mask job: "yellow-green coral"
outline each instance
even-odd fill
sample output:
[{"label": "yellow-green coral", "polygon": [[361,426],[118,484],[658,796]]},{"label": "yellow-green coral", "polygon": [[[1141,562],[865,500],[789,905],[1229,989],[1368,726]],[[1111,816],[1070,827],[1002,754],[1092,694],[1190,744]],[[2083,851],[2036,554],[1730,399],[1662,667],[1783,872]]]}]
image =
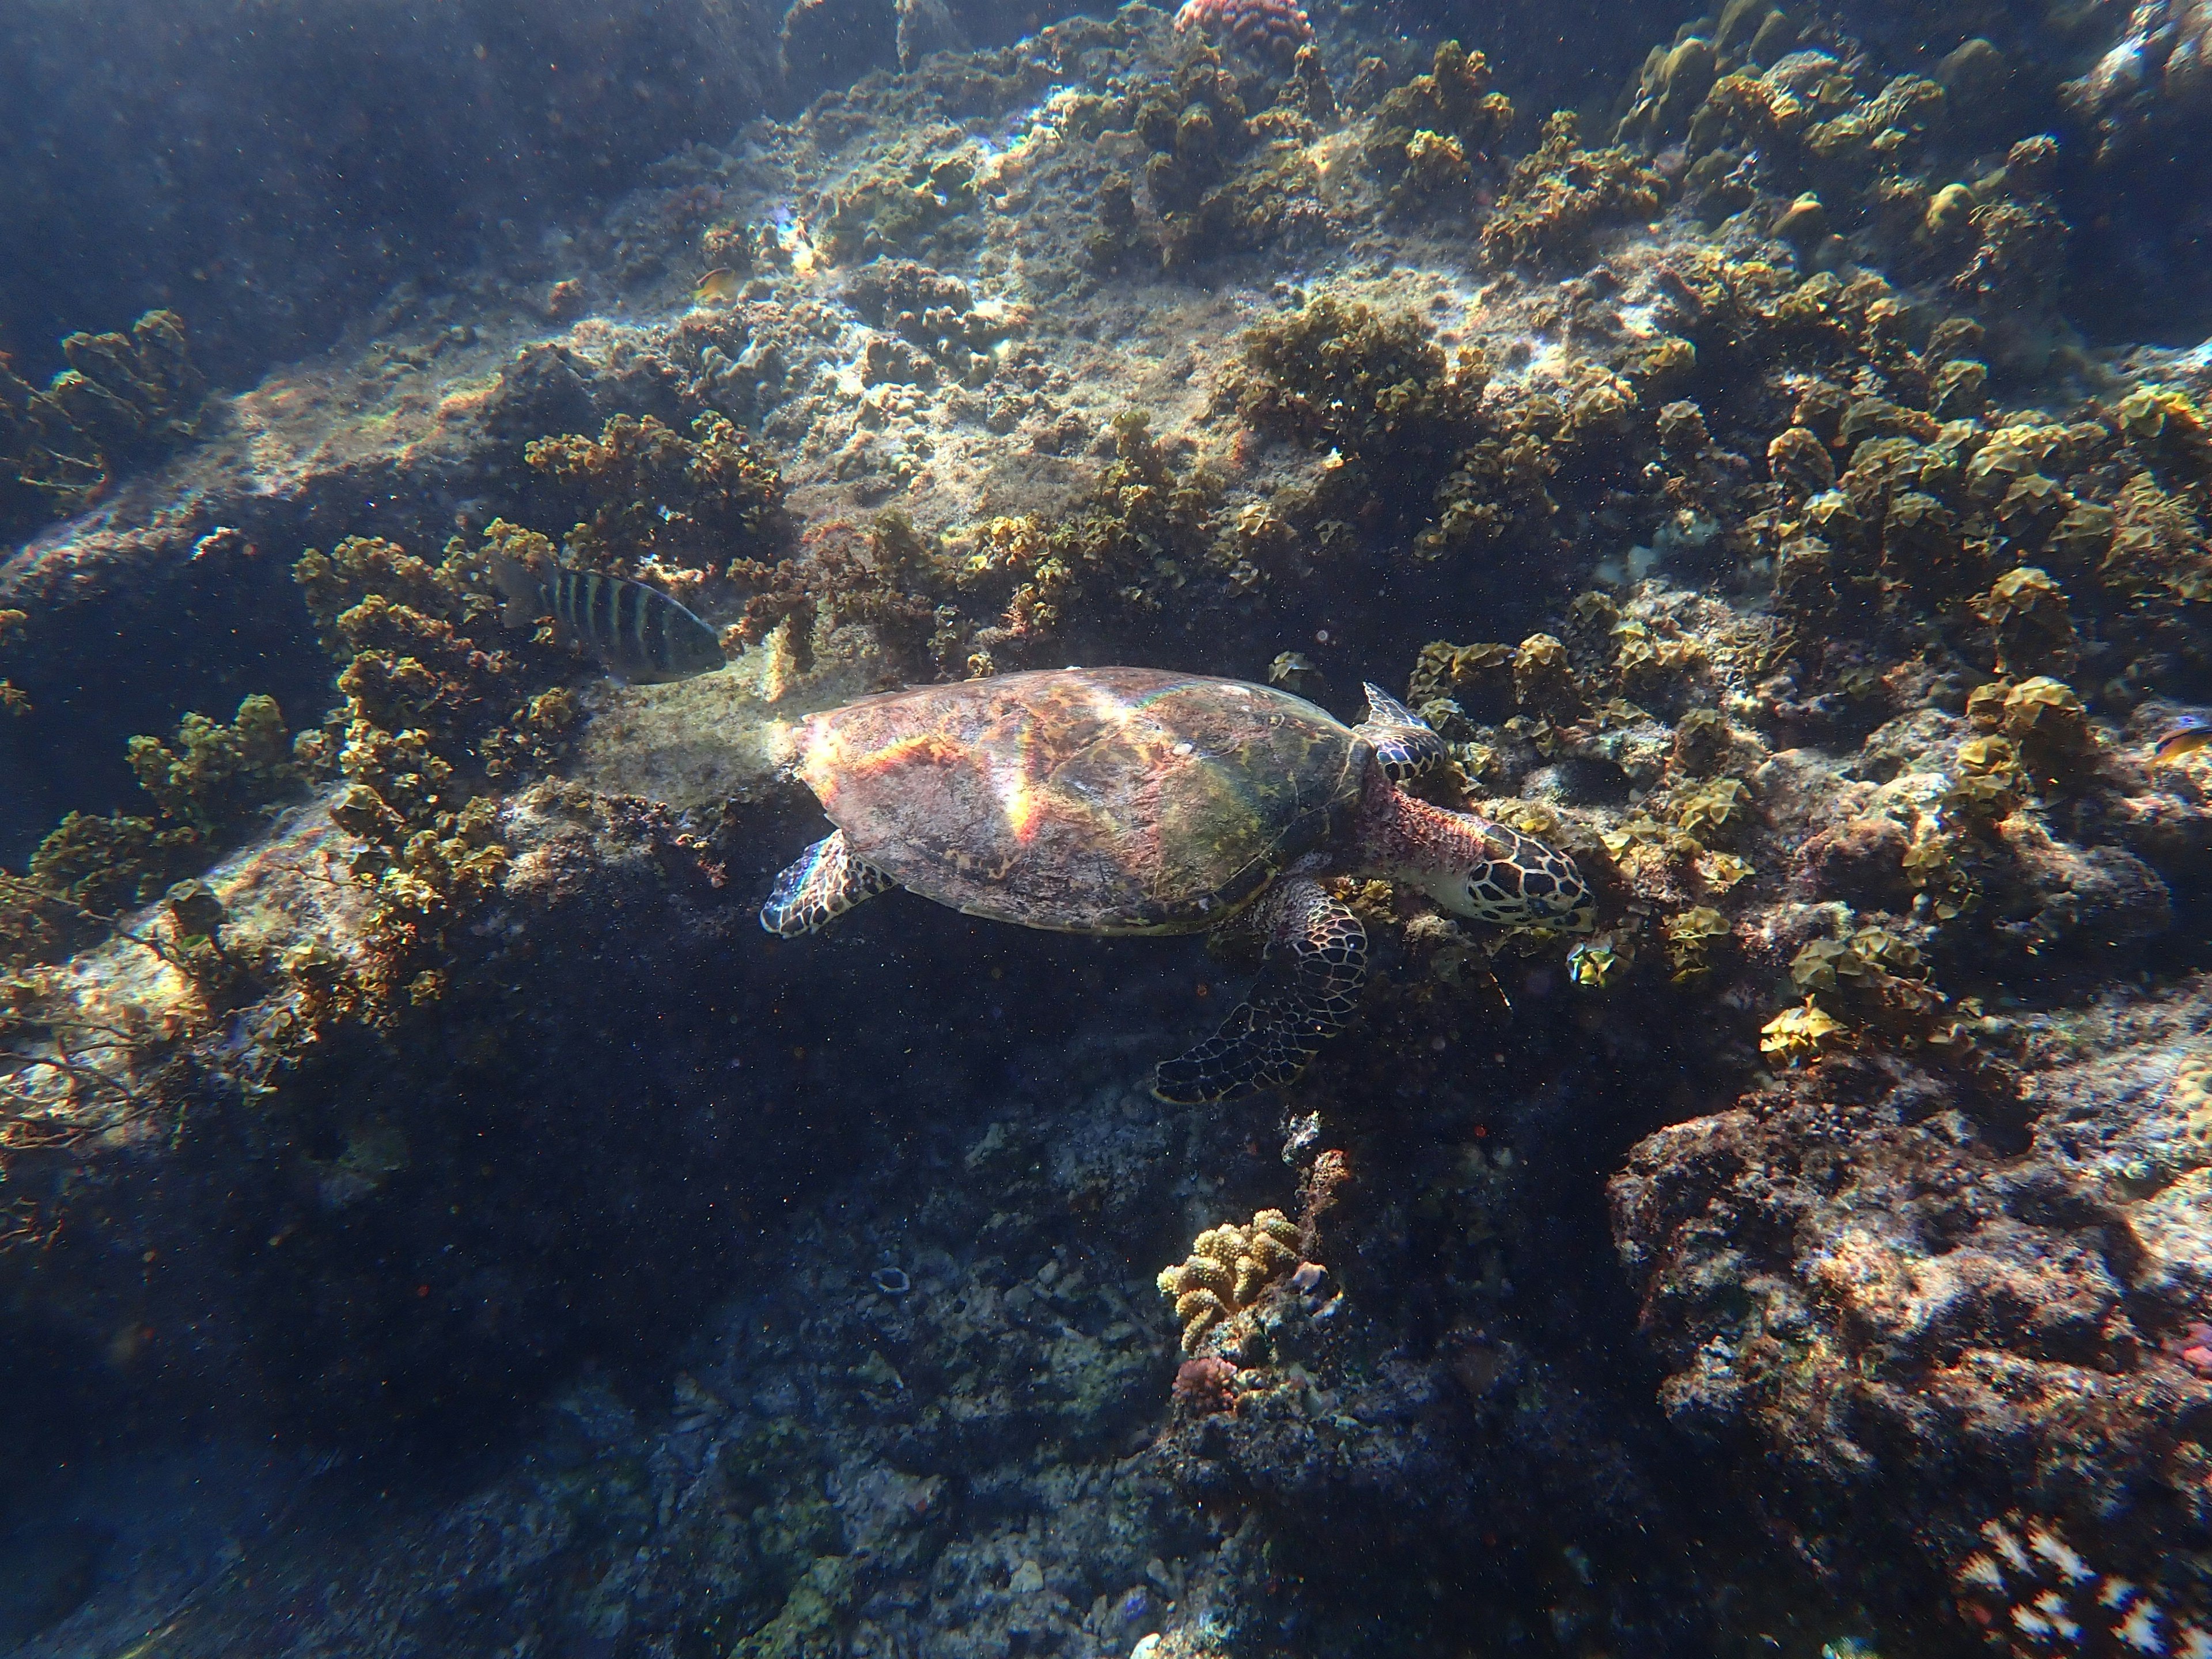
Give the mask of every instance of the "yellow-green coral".
[{"label": "yellow-green coral", "polygon": [[195,434],[207,382],[191,361],[181,319],[170,311],[156,310],[140,316],[130,333],[70,334],[60,344],[70,366],[41,391],[28,385],[0,362],[0,521],[26,522],[46,510],[72,510],[102,494],[123,467],[142,463]]},{"label": "yellow-green coral", "polygon": [[734,560],[755,558],[781,540],[784,483],[776,468],[725,416],[711,410],[693,420],[688,434],[677,432],[653,417],[618,415],[606,422],[599,438],[571,434],[535,440],[525,448],[526,462],[580,520],[565,539],[566,556],[574,563],[629,577],[649,562],[666,572],[698,574],[720,570]]},{"label": "yellow-green coral", "polygon": [[[28,714],[31,705],[28,695],[3,677],[0,677],[0,708],[16,714]],[[19,631],[27,618],[27,613],[19,610],[0,608],[0,651],[4,651],[11,636]]]},{"label": "yellow-green coral", "polygon": [[1606,225],[1649,218],[1659,209],[1665,185],[1660,175],[1644,167],[1625,149],[1591,150],[1578,146],[1579,125],[1573,113],[1561,110],[1547,119],[1538,148],[1518,163],[1480,237],[1482,255],[1493,265],[1574,264],[1588,258],[1595,233]]},{"label": "yellow-green coral", "polygon": [[1762,1053],[1794,1065],[1818,1057],[1832,1049],[1847,1033],[1844,1024],[1818,1007],[1809,996],[1801,1007],[1789,1009],[1773,1018],[1761,1029],[1759,1047]]},{"label": "yellow-green coral", "polygon": [[1510,126],[1514,113],[1510,101],[1491,88],[1488,64],[1482,52],[1468,53],[1455,40],[1437,46],[1431,70],[1385,94],[1374,115],[1364,148],[1369,164],[1392,183],[1400,200],[1427,198],[1468,181],[1468,156],[1491,152]]},{"label": "yellow-green coral", "polygon": [[142,785],[167,818],[209,836],[225,833],[248,821],[258,810],[295,788],[301,780],[282,712],[273,697],[260,694],[245,698],[228,726],[193,712],[184,715],[169,745],[149,735],[132,738],[125,756]]},{"label": "yellow-green coral", "polygon": [[2044,569],[2023,565],[1998,578],[1990,589],[1971,602],[1972,611],[1990,626],[1995,647],[1996,667],[2002,673],[2021,668],[2065,664],[2076,655],[2077,641],[2066,594]]},{"label": "yellow-green coral", "polygon": [[1299,1265],[1301,1230],[1279,1210],[1264,1209],[1255,1212],[1249,1225],[1224,1224],[1200,1233],[1186,1261],[1163,1270],[1156,1280],[1162,1295],[1173,1304],[1185,1352],[1193,1352],[1212,1328],[1251,1306],[1268,1285]]},{"label": "yellow-green coral", "polygon": [[1729,921],[1718,910],[1702,905],[1668,918],[1662,927],[1671,979],[1679,985],[1699,979],[1711,971],[1711,951],[1732,933]]}]

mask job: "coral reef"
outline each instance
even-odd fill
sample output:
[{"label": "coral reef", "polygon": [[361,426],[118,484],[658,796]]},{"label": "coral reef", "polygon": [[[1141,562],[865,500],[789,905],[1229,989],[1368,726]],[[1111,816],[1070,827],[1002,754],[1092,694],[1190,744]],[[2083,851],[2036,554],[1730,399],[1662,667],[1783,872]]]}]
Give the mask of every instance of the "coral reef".
[{"label": "coral reef", "polygon": [[281,711],[272,697],[247,696],[228,725],[189,712],[167,742],[149,735],[133,737],[127,746],[128,764],[157,810],[157,817],[71,811],[39,843],[21,875],[0,870],[0,970],[53,959],[95,939],[117,922],[117,913],[150,902],[180,876],[204,868],[210,859],[265,823],[269,809],[297,793],[305,778]]},{"label": "coral reef", "polygon": [[[2052,100],[2125,23],[2114,9],[1732,4],[1685,25],[1644,5],[1486,17],[1483,55],[1413,41],[1365,5],[1253,53],[1139,7],[978,52],[980,7],[833,0],[789,14],[795,74],[900,64],[725,149],[694,145],[572,237],[364,322],[366,343],[234,399],[235,430],[7,564],[3,760],[76,793],[34,807],[0,893],[0,1349],[111,1391],[141,1426],[232,1409],[258,1446],[400,1442],[425,1425],[494,1448],[440,1494],[363,1468],[405,1498],[373,1540],[252,1534],[168,1623],[87,1612],[79,1648],[240,1651],[260,1620],[307,1643],[691,1652],[1455,1653],[1477,1608],[1493,1646],[1536,1653],[1948,1652],[2059,1613],[2110,1646],[2136,1617],[2204,1624],[2200,1399],[2212,1370],[2201,1199],[2212,761],[2204,747],[2212,395],[2201,352],[2084,345],[2094,264],[2144,258],[2153,133],[2195,131],[2166,92],[2115,99],[2101,149]],[[886,684],[1072,661],[1149,661],[1291,685],[1336,709],[1394,671],[1450,752],[1425,792],[1571,850],[1596,895],[1574,934],[1478,935],[1384,884],[1339,883],[1375,954],[1359,1023],[1284,1098],[1281,1148],[1250,1113],[1179,1113],[1133,1091],[1131,1055],[1172,1050],[1245,964],[874,908],[822,961],[766,957],[750,921],[773,856],[813,822],[773,781],[783,722]],[[730,671],[675,687],[619,686],[493,619],[492,556],[640,574],[729,625]],[[1576,105],[1654,46],[1605,149],[1555,116],[1514,167],[1512,108]],[[1304,1202],[1204,1233],[1154,1291],[1127,1266],[1277,1194],[1289,1167]],[[64,741],[110,755],[115,790],[79,789]],[[28,1369],[11,1399],[78,1407]]]},{"label": "coral reef", "polygon": [[1201,1342],[1217,1326],[1252,1307],[1270,1285],[1300,1267],[1301,1229],[1278,1209],[1256,1211],[1249,1226],[1227,1224],[1201,1231],[1183,1263],[1163,1270],[1157,1281],[1161,1294],[1170,1301],[1182,1331],[1182,1352],[1194,1353]]},{"label": "coral reef", "polygon": [[1496,265],[1540,264],[1559,266],[1588,261],[1595,234],[1605,226],[1650,218],[1662,202],[1665,181],[1623,148],[1592,150],[1578,147],[1578,118],[1563,110],[1547,119],[1538,147],[1517,163],[1495,209],[1482,228],[1481,249],[1485,258]]},{"label": "coral reef", "polygon": [[192,362],[181,318],[166,309],[141,315],[129,333],[71,333],[60,344],[68,364],[42,391],[27,384],[0,359],[0,531],[20,530],[46,514],[76,510],[106,493],[122,470],[143,464],[196,434],[207,380]]},{"label": "coral reef", "polygon": [[525,449],[525,459],[542,484],[541,514],[589,512],[565,535],[562,550],[570,563],[623,576],[647,573],[685,599],[710,574],[773,550],[787,535],[781,512],[785,488],[775,467],[726,417],[711,410],[693,420],[688,437],[651,416],[612,416],[598,438],[572,434],[534,440]]},{"label": "coral reef", "polygon": [[1313,29],[1306,13],[1292,0],[1186,0],[1174,18],[1177,32],[1196,29],[1213,38],[1226,40],[1261,56],[1289,60],[1301,46],[1313,39]]},{"label": "coral reef", "polygon": [[[1835,1571],[1893,1571],[1921,1545],[1934,1546],[1989,1618],[2014,1580],[1989,1583],[1982,1492],[2010,1493],[2054,1523],[2103,1571],[2125,1577],[2176,1611],[2203,1603],[2206,1560],[2175,1529],[2201,1527],[2202,1457],[2180,1425],[2201,1408],[2204,1380],[2182,1356],[2206,1291],[2207,1240],[2195,1206],[2203,1153],[2187,1060],[2204,1039],[2202,982],[2161,1000],[2070,1014],[1982,1020],[1976,1041],[2016,1057],[2015,1065],[1943,1077],[1887,1053],[1816,1058],[1720,1114],[1668,1127],[1638,1147],[1613,1186],[1616,1234],[1642,1301],[1642,1328],[1669,1365],[1662,1397],[1674,1419],[1701,1439],[1753,1452],[1747,1498]],[[1865,1520],[1839,1531],[1829,1517],[1848,1511]],[[2141,1241],[2116,1255],[2103,1240]]]}]

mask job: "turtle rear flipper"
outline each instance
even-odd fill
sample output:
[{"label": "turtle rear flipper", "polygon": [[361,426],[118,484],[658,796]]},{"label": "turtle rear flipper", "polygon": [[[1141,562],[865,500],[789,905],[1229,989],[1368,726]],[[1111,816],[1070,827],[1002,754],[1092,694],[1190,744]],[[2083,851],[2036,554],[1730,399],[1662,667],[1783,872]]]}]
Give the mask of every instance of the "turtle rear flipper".
[{"label": "turtle rear flipper", "polygon": [[781,872],[759,915],[763,927],[781,937],[792,938],[817,931],[858,903],[896,884],[889,875],[849,854],[842,830],[811,845],[800,858]]},{"label": "turtle rear flipper", "polygon": [[1186,1104],[1229,1099],[1258,1090],[1283,1086],[1297,1079],[1322,1042],[1342,1029],[1354,1008],[1366,971],[1366,937],[1358,918],[1310,878],[1289,878],[1279,881],[1260,899],[1255,918],[1268,939],[1266,963],[1248,999],[1233,1010],[1213,1036],[1185,1054],[1157,1066],[1152,1092],[1166,1102]]},{"label": "turtle rear flipper", "polygon": [[1401,785],[1423,775],[1443,761],[1448,752],[1443,739],[1419,715],[1372,684],[1365,683],[1363,687],[1367,699],[1366,717],[1353,729],[1374,747],[1378,763],[1391,782]]}]

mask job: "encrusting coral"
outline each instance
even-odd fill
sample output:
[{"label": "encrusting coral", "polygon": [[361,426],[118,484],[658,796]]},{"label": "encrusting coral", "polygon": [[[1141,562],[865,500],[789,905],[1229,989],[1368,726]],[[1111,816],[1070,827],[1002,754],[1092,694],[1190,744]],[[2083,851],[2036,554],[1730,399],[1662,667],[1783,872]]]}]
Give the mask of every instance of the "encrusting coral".
[{"label": "encrusting coral", "polygon": [[1255,1212],[1249,1226],[1228,1223],[1200,1233],[1186,1261],[1163,1270],[1156,1280],[1161,1293],[1171,1302],[1182,1331],[1182,1350],[1190,1354],[1213,1328],[1253,1305],[1270,1285],[1289,1275],[1300,1263],[1301,1229],[1280,1210],[1264,1209]]}]

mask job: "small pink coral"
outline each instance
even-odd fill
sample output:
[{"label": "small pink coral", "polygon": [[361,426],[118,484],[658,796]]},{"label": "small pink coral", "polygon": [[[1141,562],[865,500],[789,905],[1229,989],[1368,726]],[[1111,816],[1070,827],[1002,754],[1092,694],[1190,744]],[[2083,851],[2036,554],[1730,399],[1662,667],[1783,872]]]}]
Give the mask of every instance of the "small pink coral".
[{"label": "small pink coral", "polygon": [[1231,1360],[1215,1354],[1187,1358],[1178,1366],[1171,1389],[1175,1403],[1193,1415],[1202,1415],[1234,1409],[1234,1400],[1229,1386],[1239,1370]]},{"label": "small pink coral", "polygon": [[1195,27],[1214,39],[1226,39],[1256,54],[1287,57],[1314,37],[1308,14],[1292,0],[1188,0],[1176,16],[1175,28],[1181,33]]},{"label": "small pink coral", "polygon": [[2173,1345],[2179,1359],[2201,1376],[2212,1377],[2212,1326],[2203,1322],[2191,1322]]}]

